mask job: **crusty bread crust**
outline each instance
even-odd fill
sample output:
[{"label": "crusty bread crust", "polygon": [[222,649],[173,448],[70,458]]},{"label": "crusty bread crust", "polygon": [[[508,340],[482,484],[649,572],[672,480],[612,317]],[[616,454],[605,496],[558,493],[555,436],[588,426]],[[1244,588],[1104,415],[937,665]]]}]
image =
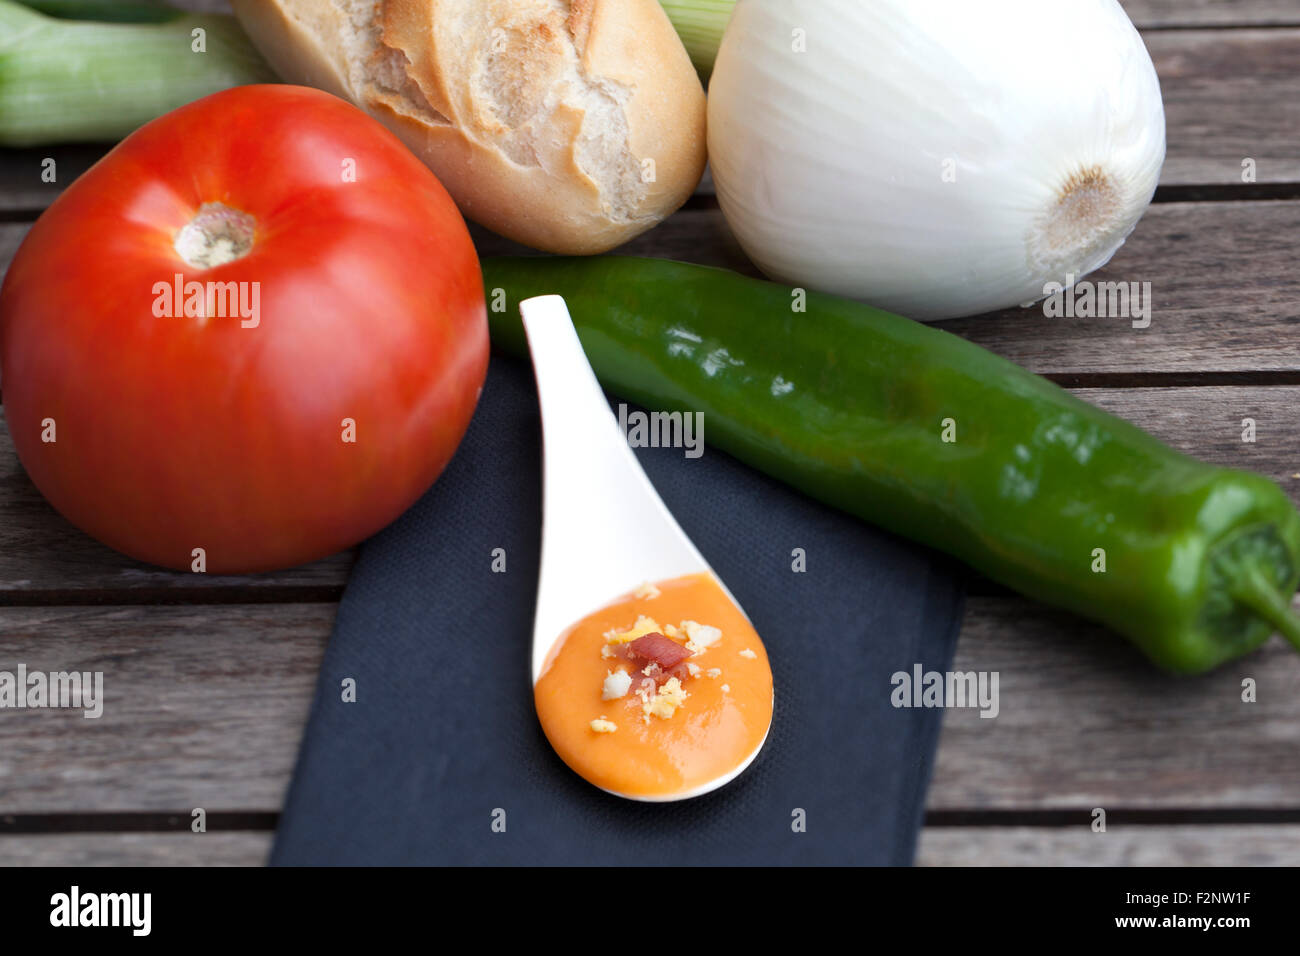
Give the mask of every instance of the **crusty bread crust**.
[{"label": "crusty bread crust", "polygon": [[700,81],[658,0],[232,0],[237,15],[259,49],[286,81],[314,86],[351,100],[387,125],[438,175],[466,216],[507,237],[542,250],[566,254],[593,254],[606,251],[655,225],[681,205],[697,186],[705,164],[705,100]]}]

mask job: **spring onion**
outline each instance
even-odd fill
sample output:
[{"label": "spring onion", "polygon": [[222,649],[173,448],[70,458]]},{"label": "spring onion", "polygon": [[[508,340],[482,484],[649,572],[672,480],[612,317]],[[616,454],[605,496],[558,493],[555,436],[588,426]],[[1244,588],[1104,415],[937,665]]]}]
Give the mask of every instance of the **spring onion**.
[{"label": "spring onion", "polygon": [[23,5],[51,16],[67,19],[145,23],[164,22],[182,15],[183,11],[154,0],[21,0]]},{"label": "spring onion", "polygon": [[721,42],[722,36],[736,0],[660,0],[699,73],[706,77],[710,74]]},{"label": "spring onion", "polygon": [[0,0],[0,146],[26,146],[59,142],[118,139],[152,118],[213,92],[240,84],[274,82],[276,78],[230,15],[182,15],[163,23],[103,23],[54,19],[7,0]]}]

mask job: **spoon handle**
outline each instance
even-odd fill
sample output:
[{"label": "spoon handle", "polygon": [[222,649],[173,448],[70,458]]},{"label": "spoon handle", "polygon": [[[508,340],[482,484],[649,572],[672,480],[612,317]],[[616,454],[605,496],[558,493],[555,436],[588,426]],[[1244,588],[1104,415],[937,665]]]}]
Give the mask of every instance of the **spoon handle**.
[{"label": "spoon handle", "polygon": [[525,299],[520,309],[536,375],[543,428],[543,536],[534,643],[534,678],[540,673],[542,659],[554,640],[575,621],[641,584],[705,570],[709,567],[677,524],[636,460],[587,360],[563,298],[554,295]]}]

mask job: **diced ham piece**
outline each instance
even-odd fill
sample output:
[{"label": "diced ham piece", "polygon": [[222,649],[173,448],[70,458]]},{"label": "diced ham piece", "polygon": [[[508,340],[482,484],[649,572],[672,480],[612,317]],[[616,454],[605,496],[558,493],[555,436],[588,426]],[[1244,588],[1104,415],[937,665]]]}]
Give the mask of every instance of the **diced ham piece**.
[{"label": "diced ham piece", "polygon": [[658,664],[663,671],[668,671],[685,661],[692,653],[683,646],[659,633],[655,632],[638,637],[628,645],[634,655],[649,662]]}]

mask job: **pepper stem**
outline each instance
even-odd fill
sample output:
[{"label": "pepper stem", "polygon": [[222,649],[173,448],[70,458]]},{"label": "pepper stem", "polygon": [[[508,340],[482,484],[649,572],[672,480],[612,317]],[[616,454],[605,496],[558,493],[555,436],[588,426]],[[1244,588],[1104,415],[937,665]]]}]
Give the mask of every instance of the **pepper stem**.
[{"label": "pepper stem", "polygon": [[1278,590],[1266,574],[1258,567],[1243,567],[1232,586],[1233,597],[1250,608],[1263,619],[1267,621],[1295,647],[1300,651],[1300,619],[1291,608],[1290,603]]}]

